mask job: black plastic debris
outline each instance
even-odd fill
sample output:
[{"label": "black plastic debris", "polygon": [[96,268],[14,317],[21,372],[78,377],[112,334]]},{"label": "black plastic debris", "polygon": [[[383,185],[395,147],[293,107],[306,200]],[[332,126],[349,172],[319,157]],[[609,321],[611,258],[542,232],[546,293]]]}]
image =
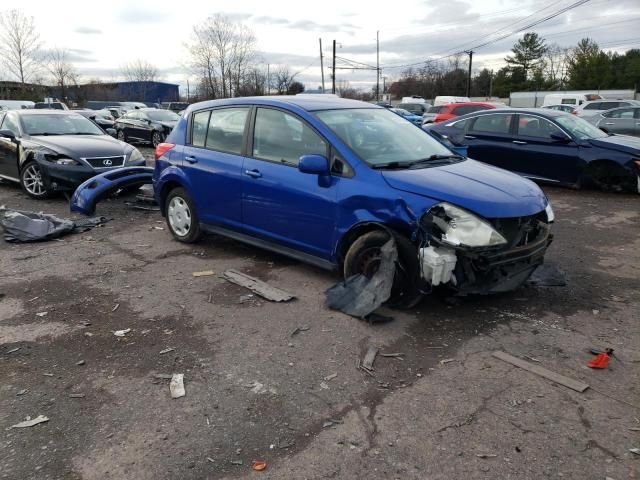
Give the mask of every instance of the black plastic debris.
[{"label": "black plastic debris", "polygon": [[[392,238],[381,247],[381,260],[377,272],[370,278],[360,274],[355,275],[335,285],[326,291],[326,304],[329,308],[341,311],[349,315],[366,320],[368,316],[390,298],[395,274],[398,255],[395,240]],[[389,317],[381,317],[387,321]]]},{"label": "black plastic debris", "polygon": [[19,211],[0,207],[0,225],[4,231],[4,237],[5,241],[15,243],[22,243],[44,241],[55,239],[68,234],[84,232],[109,220],[104,217],[94,217],[80,221],[76,221],[60,218],[50,214]]},{"label": "black plastic debris", "polygon": [[533,272],[528,281],[528,285],[534,286],[555,287],[567,285],[565,274],[555,263],[550,262],[546,262],[541,265]]}]

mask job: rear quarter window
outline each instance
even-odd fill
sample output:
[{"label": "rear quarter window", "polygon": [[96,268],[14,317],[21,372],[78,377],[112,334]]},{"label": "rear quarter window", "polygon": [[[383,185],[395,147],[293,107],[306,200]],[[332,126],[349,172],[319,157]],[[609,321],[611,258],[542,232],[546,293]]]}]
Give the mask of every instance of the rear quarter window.
[{"label": "rear quarter window", "polygon": [[509,134],[511,125],[512,115],[510,114],[496,114],[494,115],[483,115],[476,118],[473,124],[472,130],[478,132],[501,134]]}]

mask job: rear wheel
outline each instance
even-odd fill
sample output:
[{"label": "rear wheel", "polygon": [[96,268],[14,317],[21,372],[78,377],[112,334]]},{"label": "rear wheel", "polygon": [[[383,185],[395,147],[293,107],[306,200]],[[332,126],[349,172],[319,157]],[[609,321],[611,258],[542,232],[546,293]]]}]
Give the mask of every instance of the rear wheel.
[{"label": "rear wheel", "polygon": [[151,142],[154,148],[157,148],[158,145],[164,141],[164,136],[161,132],[155,131],[154,131],[152,135],[152,139]]},{"label": "rear wheel", "polygon": [[21,172],[20,181],[22,187],[29,196],[36,199],[45,199],[50,196],[50,192],[47,188],[42,178],[40,167],[36,161],[30,161],[24,165]]},{"label": "rear wheel", "polygon": [[586,175],[588,180],[603,191],[612,192],[633,192],[637,191],[637,177],[633,175],[622,166],[609,161],[593,162],[587,170]]},{"label": "rear wheel", "polygon": [[124,130],[121,129],[117,131],[117,139],[123,142],[127,142],[128,140]]},{"label": "rear wheel", "polygon": [[172,190],[167,197],[165,204],[165,214],[168,227],[174,237],[179,241],[185,243],[193,243],[199,240],[202,233],[199,225],[199,221],[191,197],[183,188],[179,187]]},{"label": "rear wheel", "polygon": [[[395,238],[398,252],[398,260],[391,295],[386,303],[391,306],[403,308],[409,308],[419,302],[422,296],[416,285],[418,278],[418,258],[416,250],[409,240],[397,234]],[[381,259],[381,248],[390,238],[390,234],[381,230],[376,230],[362,235],[353,242],[345,256],[343,272],[345,279],[357,274],[361,274],[370,278],[377,272]]]}]

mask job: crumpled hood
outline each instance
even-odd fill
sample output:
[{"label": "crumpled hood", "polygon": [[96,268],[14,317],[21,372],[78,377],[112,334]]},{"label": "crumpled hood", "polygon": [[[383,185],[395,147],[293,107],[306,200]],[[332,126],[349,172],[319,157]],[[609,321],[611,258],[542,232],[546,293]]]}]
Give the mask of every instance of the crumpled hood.
[{"label": "crumpled hood", "polygon": [[472,160],[467,160],[458,163],[437,167],[409,170],[383,170],[382,175],[389,185],[395,189],[451,203],[487,218],[502,218],[528,216],[536,214],[545,209],[547,202],[545,195],[535,183],[516,174]]},{"label": "crumpled hood", "polygon": [[590,139],[588,142],[594,146],[602,148],[606,148],[633,154],[640,155],[640,138],[623,135],[612,135],[612,136],[596,139]]},{"label": "crumpled hood", "polygon": [[129,145],[107,135],[62,135],[60,136],[33,136],[29,137],[29,147],[36,147],[37,144],[74,159],[90,157],[114,156],[128,154],[133,148]]}]

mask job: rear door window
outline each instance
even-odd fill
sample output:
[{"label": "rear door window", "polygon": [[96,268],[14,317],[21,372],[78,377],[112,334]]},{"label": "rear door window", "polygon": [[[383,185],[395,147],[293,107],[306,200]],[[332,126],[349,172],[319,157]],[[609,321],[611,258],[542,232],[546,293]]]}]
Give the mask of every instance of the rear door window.
[{"label": "rear door window", "polygon": [[602,110],[602,104],[605,102],[595,102],[593,103],[587,104],[584,108],[584,110]]},{"label": "rear door window", "polygon": [[326,142],[306,123],[294,116],[276,109],[258,108],[255,122],[253,144],[253,157],[293,166],[298,166],[300,156],[311,154],[318,154],[327,156],[328,147]]},{"label": "rear door window", "polygon": [[609,112],[605,115],[605,117],[610,118],[633,118],[634,116],[634,109],[630,108],[625,108],[617,110],[616,110]]},{"label": "rear door window", "polygon": [[547,139],[551,139],[551,133],[561,133],[559,128],[549,121],[543,118],[531,115],[521,114],[518,120],[518,136],[523,136]]},{"label": "rear door window", "polygon": [[205,143],[205,148],[227,152],[241,155],[246,121],[250,108],[248,107],[236,107],[232,108],[216,109],[211,111]]},{"label": "rear door window", "polygon": [[510,133],[512,114],[496,114],[483,115],[476,118],[474,124],[473,122],[472,130],[476,132],[499,134],[503,134],[505,135]]},{"label": "rear door window", "polygon": [[191,145],[198,147],[204,147],[206,139],[208,126],[209,122],[210,111],[201,111],[203,112],[198,112],[193,115],[191,125]]},{"label": "rear door window", "polygon": [[576,104],[576,99],[574,98],[564,98],[561,100],[561,104],[574,105]]}]

